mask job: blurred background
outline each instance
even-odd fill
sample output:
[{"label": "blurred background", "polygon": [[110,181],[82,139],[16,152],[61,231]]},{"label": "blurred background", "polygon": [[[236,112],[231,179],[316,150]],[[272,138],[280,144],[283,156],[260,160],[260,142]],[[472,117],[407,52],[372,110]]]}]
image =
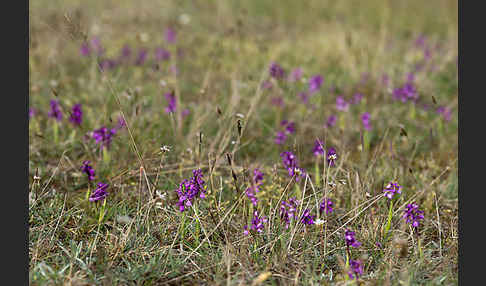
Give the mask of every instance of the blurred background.
[{"label": "blurred background", "polygon": [[[349,68],[354,68],[359,60],[360,68],[376,66],[376,58],[381,56],[392,46],[405,39],[412,41],[422,35],[434,41],[446,39],[453,46],[457,46],[458,16],[457,1],[447,0],[419,1],[379,0],[359,1],[355,0],[339,1],[282,1],[260,0],[238,1],[133,1],[121,0],[93,1],[53,0],[53,1],[30,1],[29,16],[30,35],[29,40],[29,53],[38,66],[54,68],[56,62],[70,59],[75,60],[79,55],[80,37],[76,33],[80,32],[89,37],[98,36],[105,47],[107,56],[117,54],[125,43],[151,48],[164,43],[164,33],[167,26],[177,30],[178,45],[188,50],[193,61],[200,61],[198,56],[208,56],[209,51],[219,40],[235,41],[240,44],[236,57],[229,57],[235,61],[248,55],[270,54],[274,49],[280,49],[282,53],[291,53],[295,61],[314,61],[322,65],[329,65],[336,61]],[[66,17],[73,21],[68,25]]]},{"label": "blurred background", "polygon": [[[453,115],[457,109],[458,15],[457,0],[414,0],[280,1],[260,0],[238,1],[132,1],[120,0],[94,1],[30,1],[29,14],[29,62],[30,106],[46,110],[53,90],[62,95],[62,102],[66,107],[79,102],[87,104],[84,126],[100,126],[116,119],[120,109],[105,82],[108,77],[113,87],[121,95],[121,103],[136,130],[151,126],[140,139],[140,144],[164,141],[172,144],[180,142],[165,137],[173,132],[164,110],[167,102],[162,95],[175,87],[180,96],[181,113],[176,116],[178,135],[195,136],[204,121],[210,123],[216,120],[215,104],[229,112],[245,112],[250,109],[250,101],[273,60],[288,69],[303,67],[302,83],[285,91],[264,92],[267,98],[258,113],[258,121],[267,123],[262,132],[267,133],[281,113],[261,112],[285,102],[291,107],[300,101],[296,95],[312,74],[322,74],[326,90],[321,100],[314,97],[312,104],[321,104],[323,112],[299,105],[291,109],[282,109],[283,114],[295,109],[304,118],[312,118],[301,125],[315,128],[299,130],[306,132],[322,126],[334,105],[334,95],[339,92],[350,96],[358,90],[368,100],[362,111],[375,105],[372,118],[378,120],[377,129],[404,123],[408,130],[416,130],[423,139],[431,132],[424,122],[432,120],[441,126],[440,113],[448,123],[446,129],[439,127],[440,135],[451,136],[449,143],[457,143],[457,121]],[[418,106],[428,111],[415,114],[414,108],[396,103],[388,107],[382,103],[391,101],[393,90],[412,79],[421,94]],[[420,148],[451,147],[443,140],[420,145]],[[218,127],[206,123],[204,131],[210,137],[218,132]],[[352,128],[353,121],[340,122],[341,128]],[[248,127],[259,130],[261,123],[250,122]],[[344,141],[357,140],[352,132]],[[254,154],[263,151],[253,144]],[[191,114],[183,123],[182,114]],[[99,67],[108,73],[100,75]],[[410,114],[412,120],[402,122]],[[395,116],[387,116],[392,109]]]}]

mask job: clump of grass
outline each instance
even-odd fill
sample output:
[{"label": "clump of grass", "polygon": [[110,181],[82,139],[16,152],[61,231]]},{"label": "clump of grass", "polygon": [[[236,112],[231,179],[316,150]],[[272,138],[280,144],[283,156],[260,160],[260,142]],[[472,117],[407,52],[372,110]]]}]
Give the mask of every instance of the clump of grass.
[{"label": "clump of grass", "polygon": [[305,13],[297,2],[285,1],[276,6],[268,1],[229,2],[220,0],[203,6],[180,3],[143,3],[135,8],[130,3],[87,1],[67,17],[62,16],[68,4],[32,4],[30,52],[29,172],[32,178],[29,193],[29,232],[30,282],[36,284],[167,284],[290,285],[331,284],[457,284],[457,65],[457,25],[452,1],[407,2],[416,11],[412,14],[397,2],[368,1],[364,4],[321,1],[309,3]]}]

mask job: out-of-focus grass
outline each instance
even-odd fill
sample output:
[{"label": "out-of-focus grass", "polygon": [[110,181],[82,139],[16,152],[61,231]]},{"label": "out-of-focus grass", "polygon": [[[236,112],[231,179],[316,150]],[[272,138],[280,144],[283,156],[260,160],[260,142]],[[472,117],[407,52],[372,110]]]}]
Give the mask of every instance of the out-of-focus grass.
[{"label": "out-of-focus grass", "polygon": [[[29,226],[30,281],[34,284],[209,284],[251,284],[259,274],[270,271],[266,284],[342,284],[346,275],[343,224],[356,231],[362,247],[353,254],[365,264],[363,281],[372,285],[426,285],[457,284],[457,99],[458,95],[457,58],[457,2],[453,1],[371,1],[34,1],[30,3],[29,32],[30,105],[39,111],[29,122],[29,174],[40,174],[40,187],[32,180]],[[263,190],[259,195],[259,212],[270,216],[284,190],[284,199],[305,195],[304,202],[317,213],[316,205],[327,191],[336,206],[326,223],[326,232],[316,226],[282,228],[277,212],[263,234],[246,237],[242,233],[253,208],[246,196],[239,202],[225,153],[232,153],[240,191],[246,189],[252,169],[259,166],[265,173]],[[148,63],[142,67],[131,65],[100,73],[95,58],[81,57],[78,52],[84,36],[99,36],[108,57],[116,57],[124,44],[129,43],[136,54],[141,47],[149,48],[149,63],[155,47],[164,46],[174,55],[176,47],[183,55],[164,63],[156,70]],[[259,89],[262,80],[268,78],[268,66],[274,60],[290,72],[293,67],[302,67],[306,79],[315,74],[324,76],[323,89],[309,100],[316,108],[303,104],[296,95],[307,88],[307,82],[279,83],[271,90]],[[177,199],[175,188],[196,167],[202,167],[208,187],[208,196],[196,204],[199,221],[191,209],[184,219],[175,206]],[[400,86],[425,56],[413,43],[422,34],[434,53],[424,69],[414,73],[421,103],[430,106],[429,110],[391,99],[391,88]],[[110,183],[106,214],[101,225],[97,225],[99,207],[86,202],[87,181],[79,168],[84,160],[92,160],[98,181]],[[334,188],[322,189],[323,183],[313,176],[315,163],[311,150],[316,138],[324,139],[326,145],[338,149],[338,166],[326,173],[328,180],[339,184]],[[121,111],[126,115],[132,137],[126,128],[117,133],[109,150],[110,160],[104,160],[93,140],[84,136],[103,125],[114,126]],[[383,241],[381,232],[388,215],[388,201],[384,198],[372,204],[370,198],[381,193],[384,184],[396,178],[403,187],[393,218],[390,241]],[[425,220],[421,230],[423,257],[419,257],[415,240],[401,218],[403,205],[410,200],[416,200],[425,212]],[[280,151],[292,150],[312,177],[313,189],[309,180],[286,189],[289,179],[281,166]],[[65,114],[59,129],[59,143],[53,141],[53,120],[47,117],[50,99],[54,89]],[[187,107],[191,113],[180,120],[165,113],[166,101],[162,94],[176,88],[181,100],[178,112]],[[282,147],[273,143],[282,119],[296,121],[297,131]],[[364,101],[347,112],[335,111],[336,96],[342,93],[349,100],[356,91],[364,94]],[[369,132],[370,148],[363,150],[360,139],[362,112],[371,112],[373,130]],[[82,127],[74,128],[67,120],[69,107],[82,102],[84,114]],[[169,25],[177,30],[177,46],[164,43],[164,31]],[[435,111],[440,105],[453,109],[452,121],[446,121]],[[338,113],[339,119],[334,128],[324,128],[327,116]],[[243,134],[239,140],[237,131],[237,113],[243,114]],[[281,96],[286,103],[281,109],[270,103],[273,96]],[[381,85],[383,73],[390,77],[390,87]],[[172,147],[163,157],[158,151],[163,144]],[[147,179],[140,170],[139,154],[143,158]],[[184,25],[179,19],[185,13],[191,21]],[[177,78],[168,68],[174,64],[178,67]],[[367,82],[359,85],[364,72],[370,74]],[[206,233],[211,233],[210,244],[203,243]],[[166,194],[163,199],[153,195],[156,190]],[[215,228],[228,211],[227,220]],[[199,132],[203,132],[203,142],[199,145]],[[123,222],[122,216],[130,216],[129,223]]]}]

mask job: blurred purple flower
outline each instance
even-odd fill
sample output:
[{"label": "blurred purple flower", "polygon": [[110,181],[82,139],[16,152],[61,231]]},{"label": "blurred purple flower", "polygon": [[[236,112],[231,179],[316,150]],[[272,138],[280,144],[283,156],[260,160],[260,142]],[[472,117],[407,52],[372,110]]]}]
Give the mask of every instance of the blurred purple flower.
[{"label": "blurred purple flower", "polygon": [[263,80],[261,87],[264,89],[270,89],[274,86],[273,85],[270,80],[265,80],[264,82]]},{"label": "blurred purple flower", "polygon": [[135,65],[143,65],[147,57],[148,51],[147,49],[143,48],[141,48],[138,53],[137,57],[135,61]]},{"label": "blurred purple flower", "polygon": [[166,61],[170,59],[170,53],[169,51],[164,49],[160,47],[155,50],[155,57],[156,61],[162,61],[162,60]]},{"label": "blurred purple flower", "polygon": [[257,168],[255,168],[253,172],[253,181],[255,185],[259,186],[261,183],[263,179],[264,174]]},{"label": "blurred purple flower", "polygon": [[330,115],[327,120],[326,125],[327,127],[331,127],[335,125],[337,121],[337,116],[335,115]]},{"label": "blurred purple flower", "polygon": [[320,209],[319,210],[321,214],[325,211],[327,215],[333,211],[333,203],[330,199],[324,198],[323,199],[320,205]]},{"label": "blurred purple flower", "polygon": [[122,48],[121,53],[121,57],[125,58],[129,58],[131,56],[132,52],[132,51],[131,47],[127,44],[125,44]]},{"label": "blurred purple flower", "polygon": [[298,96],[301,98],[302,102],[306,104],[307,102],[308,104],[309,94],[306,92],[302,92],[298,93]]},{"label": "blurred purple flower", "polygon": [[127,44],[125,44],[122,48],[120,52],[120,55],[118,56],[117,63],[126,63],[130,62],[130,59],[132,55],[132,51],[131,47]]},{"label": "blurred purple flower", "polygon": [[348,229],[345,232],[345,238],[346,244],[347,246],[351,246],[357,248],[362,244],[356,240],[355,236],[355,232],[352,231]]},{"label": "blurred purple flower", "polygon": [[449,121],[451,120],[452,114],[451,110],[449,108],[442,106],[441,106],[437,108],[437,113],[442,115],[444,120]]},{"label": "blurred purple flower", "polygon": [[349,107],[349,103],[345,101],[343,96],[337,96],[336,101],[336,106],[337,110],[343,111],[347,111]]},{"label": "blurred purple flower", "polygon": [[28,111],[29,119],[33,117],[34,115],[35,117],[36,111],[35,109],[31,107],[30,109],[29,107],[29,113]]},{"label": "blurred purple flower", "polygon": [[282,201],[280,208],[280,215],[281,219],[285,222],[285,228],[287,229],[290,223],[291,219],[295,217],[295,213],[300,202],[298,201],[293,197],[286,201]]},{"label": "blurred purple flower", "polygon": [[402,89],[405,94],[409,99],[413,100],[417,99],[418,95],[416,88],[412,82],[407,82],[403,87]]},{"label": "blurred purple flower", "polygon": [[295,155],[291,152],[287,151],[280,153],[280,157],[282,158],[282,162],[285,168],[287,169],[289,176],[293,177],[295,174],[295,181],[299,181],[300,177],[306,176],[305,175],[305,170],[301,169],[298,165],[297,159]]},{"label": "blurred purple flower", "polygon": [[383,74],[382,79],[382,85],[387,86],[389,85],[389,80],[390,82],[389,76],[387,74]]},{"label": "blurred purple flower", "polygon": [[398,183],[393,182],[389,182],[383,191],[385,193],[385,197],[387,197],[390,201],[396,193],[401,194],[402,186],[398,185]]},{"label": "blurred purple flower", "polygon": [[427,61],[431,59],[432,57],[432,52],[430,48],[429,47],[425,47],[423,53],[424,51],[424,60]]},{"label": "blurred purple flower", "polygon": [[97,129],[92,132],[92,138],[95,139],[96,143],[100,145],[100,149],[101,151],[104,147],[109,148],[112,140],[112,137],[116,134],[116,130],[115,128],[111,129],[109,129],[104,126],[98,129]]},{"label": "blurred purple flower", "polygon": [[319,91],[320,88],[323,82],[323,79],[321,75],[313,75],[309,80],[309,93],[311,93],[311,94],[316,92]]},{"label": "blurred purple flower", "polygon": [[348,270],[348,275],[350,279],[354,279],[354,277],[355,275],[357,280],[363,273],[363,265],[361,261],[357,260],[350,260],[349,264],[350,268],[349,272]]},{"label": "blurred purple flower", "polygon": [[295,123],[293,122],[289,122],[285,124],[284,123],[285,128],[285,132],[288,134],[296,133],[295,132]]},{"label": "blurred purple flower", "polygon": [[294,133],[295,133],[295,124],[296,123],[285,120],[283,120],[280,125],[285,128],[283,131],[278,131],[275,139],[275,143],[281,145],[279,144],[283,144],[287,138],[287,135]]},{"label": "blurred purple flower", "polygon": [[370,113],[368,112],[366,112],[362,114],[361,117],[362,122],[365,129],[365,130],[370,131],[372,129],[370,120],[371,118]]},{"label": "blurred purple flower", "polygon": [[[251,223],[250,229],[260,233],[263,231],[264,227],[264,222],[265,224],[268,220],[266,216],[259,216],[258,211],[255,210],[253,214],[253,217]],[[244,226],[245,232],[244,230],[244,235],[248,235],[249,234],[247,225]]]},{"label": "blurred purple flower", "polygon": [[104,53],[104,49],[99,38],[100,37],[94,36],[91,40],[91,46],[98,55],[99,56],[103,55]]},{"label": "blurred purple flower", "polygon": [[109,185],[101,182],[99,182],[94,192],[93,191],[89,198],[89,201],[92,202],[103,200],[107,197],[108,193],[106,191]]},{"label": "blurred purple flower", "polygon": [[431,106],[429,104],[425,103],[424,102],[421,106],[423,109],[424,110],[428,111],[429,109],[430,111]]},{"label": "blurred purple flower", "polygon": [[75,104],[72,108],[71,114],[69,119],[74,125],[78,125],[79,126],[82,122],[82,117],[83,115],[82,108],[81,104]]},{"label": "blurred purple flower", "polygon": [[176,31],[173,29],[169,27],[167,27],[165,33],[165,40],[170,44],[172,44],[176,42]]},{"label": "blurred purple flower", "polygon": [[337,159],[337,154],[334,147],[330,147],[327,152],[327,161],[330,167],[335,166],[335,162]]},{"label": "blurred purple flower", "polygon": [[181,114],[183,118],[190,114],[190,110],[187,108],[183,110],[182,110]]},{"label": "blurred purple flower", "polygon": [[414,67],[414,72],[418,72],[424,69],[425,65],[424,63],[417,63]]},{"label": "blurred purple flower", "polygon": [[302,68],[298,67],[298,68],[293,69],[290,75],[289,76],[288,80],[291,82],[295,82],[301,79],[303,72],[302,73]]},{"label": "blurred purple flower", "polygon": [[205,186],[205,182],[203,179],[203,175],[201,169],[193,170],[193,175],[190,180],[185,179],[180,183],[179,187],[176,191],[179,198],[177,205],[179,207],[180,213],[184,211],[186,207],[191,207],[195,197],[199,195],[200,198],[205,198],[205,192],[206,194]]},{"label": "blurred purple flower", "polygon": [[415,79],[415,75],[411,72],[410,71],[407,75],[407,81],[408,83],[412,83]]},{"label": "blurred purple flower", "polygon": [[283,131],[279,131],[279,133],[278,131],[275,139],[275,143],[279,145],[283,144],[286,140],[287,139],[287,135]]},{"label": "blurred purple flower", "polygon": [[176,110],[176,101],[174,91],[170,91],[170,92],[164,94],[164,96],[168,102],[168,106],[165,108],[165,112],[168,113],[174,113]]},{"label": "blurred purple flower", "polygon": [[325,151],[323,147],[324,145],[323,141],[316,139],[315,142],[314,146],[312,150],[314,156],[318,156],[326,154],[325,153]]},{"label": "blurred purple flower", "polygon": [[425,42],[426,38],[422,33],[421,35],[419,35],[416,39],[414,43],[415,47],[420,48],[425,46]]},{"label": "blurred purple flower", "polygon": [[89,56],[91,53],[91,49],[88,43],[84,42],[81,45],[80,50],[80,54],[83,56]]},{"label": "blurred purple flower", "polygon": [[352,103],[355,104],[359,104],[364,96],[362,95],[364,94],[359,93],[355,93],[353,97]]},{"label": "blurred purple flower", "polygon": [[259,171],[260,170],[256,168],[253,172],[252,183],[252,185],[245,190],[247,196],[251,201],[254,206],[258,205],[257,204],[258,200],[255,195],[257,191],[258,192],[259,192],[259,188],[263,179],[263,173]]},{"label": "blurred purple flower", "polygon": [[272,77],[276,79],[281,79],[285,76],[285,72],[283,68],[279,65],[276,63],[274,62],[270,65],[269,72],[271,76]]},{"label": "blurred purple flower", "polygon": [[282,157],[282,162],[285,168],[290,169],[288,168],[292,169],[296,167],[297,165],[297,159],[295,155],[291,152],[289,151],[285,151],[280,154],[281,159]]},{"label": "blurred purple flower", "polygon": [[316,216],[317,215],[311,215],[309,209],[305,209],[301,218],[301,222],[306,225],[313,225],[315,223],[314,220]]},{"label": "blurred purple flower", "polygon": [[60,108],[59,101],[57,100],[51,100],[50,102],[50,106],[51,108],[48,114],[49,117],[54,118],[58,121],[61,121],[63,117],[63,116],[62,112]]},{"label": "blurred purple flower", "polygon": [[82,167],[81,165],[81,170],[85,173],[87,174],[88,178],[89,182],[90,181],[94,180],[95,176],[95,172],[91,165],[90,164],[91,162],[87,160],[88,161],[84,161]]},{"label": "blurred purple flower", "polygon": [[254,206],[256,206],[258,202],[258,200],[255,194],[256,194],[256,187],[251,186],[247,188],[245,192],[247,196],[251,201]]},{"label": "blurred purple flower", "polygon": [[120,115],[118,118],[118,123],[116,127],[117,130],[121,129],[126,126],[126,123],[123,117],[123,116]]},{"label": "blurred purple flower", "polygon": [[283,107],[285,104],[283,98],[278,96],[276,96],[271,98],[271,104],[278,107]]},{"label": "blurred purple flower", "polygon": [[419,221],[424,219],[424,212],[418,209],[420,207],[414,202],[412,203],[407,205],[406,208],[403,218],[406,219],[406,223],[411,223],[411,224],[415,229],[419,227],[420,223],[421,222]]},{"label": "blurred purple flower", "polygon": [[116,67],[116,61],[111,59],[103,59],[99,61],[99,66],[102,71],[110,70]]},{"label": "blurred purple flower", "polygon": [[394,99],[399,100],[403,102],[407,102],[409,100],[417,100],[418,96],[418,94],[414,85],[413,82],[406,82],[402,87],[396,88],[394,89],[392,94]]}]

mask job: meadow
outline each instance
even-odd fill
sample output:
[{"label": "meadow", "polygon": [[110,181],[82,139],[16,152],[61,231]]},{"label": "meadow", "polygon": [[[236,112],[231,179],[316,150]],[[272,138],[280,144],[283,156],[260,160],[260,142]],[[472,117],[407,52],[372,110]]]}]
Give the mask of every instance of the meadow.
[{"label": "meadow", "polygon": [[448,0],[290,1],[251,0],[245,1],[102,1],[30,1],[29,6],[29,279],[31,285],[458,285],[458,33],[457,2]]}]

